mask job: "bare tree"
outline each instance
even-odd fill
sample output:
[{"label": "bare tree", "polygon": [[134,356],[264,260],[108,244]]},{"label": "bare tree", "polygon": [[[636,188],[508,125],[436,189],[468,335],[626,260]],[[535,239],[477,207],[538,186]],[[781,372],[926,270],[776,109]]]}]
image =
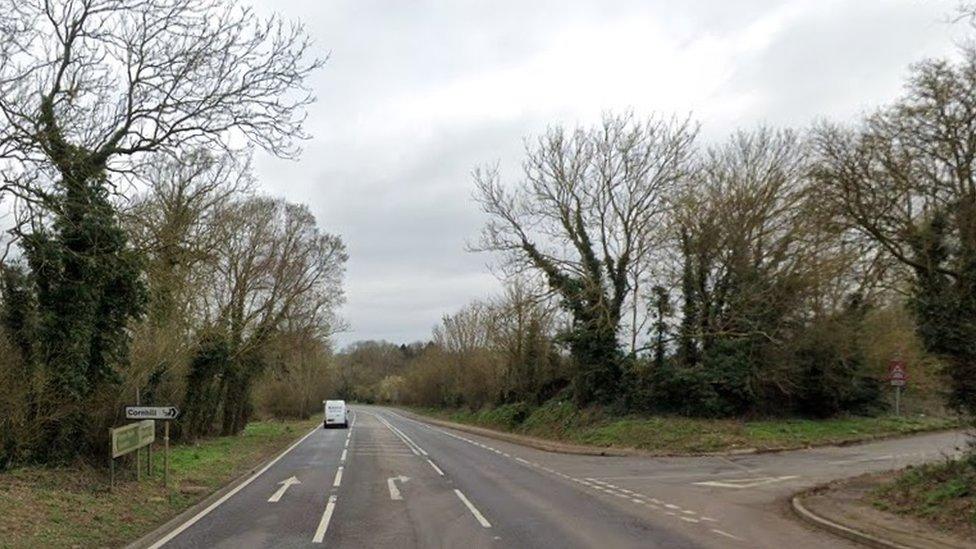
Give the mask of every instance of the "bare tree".
[{"label": "bare tree", "polygon": [[690,171],[696,127],[689,120],[636,119],[631,115],[607,116],[599,127],[569,131],[556,127],[527,147],[523,181],[513,189],[502,184],[496,167],[475,170],[477,198],[490,218],[478,249],[505,252],[511,266],[541,271],[575,321],[569,339],[578,368],[574,381],[577,400],[582,403],[615,399],[621,372],[615,357],[619,352],[617,340],[623,305],[632,284],[630,275],[632,263],[649,252],[651,233],[658,227],[667,208],[666,193]]},{"label": "bare tree", "polygon": [[341,239],[337,236],[320,231],[307,207],[270,199],[253,198],[230,204],[220,224],[219,240],[214,250],[215,258],[203,298],[210,325],[218,326],[226,338],[234,370],[222,379],[225,394],[223,428],[224,433],[236,433],[246,425],[251,384],[262,369],[261,348],[271,335],[287,326],[292,332],[302,328],[323,331],[336,327],[335,311],[342,300],[341,281],[347,256]]},{"label": "bare tree", "polygon": [[65,184],[78,183],[97,177],[105,170],[126,170],[125,159],[139,153],[167,151],[202,145],[224,147],[235,145],[236,134],[274,153],[288,157],[297,153],[296,140],[303,138],[304,107],[314,99],[304,85],[305,78],[324,61],[309,57],[310,45],[301,24],[288,24],[276,17],[261,19],[251,10],[228,0],[26,0],[0,5],[0,99],[0,157],[6,158],[5,173],[31,163],[54,169],[54,176]]},{"label": "bare tree", "polygon": [[200,265],[212,259],[212,251],[218,244],[220,215],[232,201],[245,199],[253,186],[249,156],[215,153],[202,148],[172,156],[160,154],[154,155],[140,168],[140,179],[145,181],[147,188],[124,213],[125,225],[135,247],[144,253],[148,260],[147,275],[151,298],[150,315],[152,321],[161,324],[176,318],[190,322],[199,315],[188,308],[194,303],[191,296],[197,292],[195,280],[204,269]]}]

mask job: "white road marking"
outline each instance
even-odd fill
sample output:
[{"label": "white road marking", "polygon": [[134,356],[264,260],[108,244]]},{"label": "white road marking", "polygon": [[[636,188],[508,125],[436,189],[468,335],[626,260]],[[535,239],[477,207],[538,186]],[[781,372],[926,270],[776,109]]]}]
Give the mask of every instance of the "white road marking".
[{"label": "white road marking", "polygon": [[390,423],[390,427],[399,435],[409,444],[416,448],[422,455],[428,455],[426,451],[416,443],[400,429]]},{"label": "white road marking", "polygon": [[407,435],[401,431],[401,430],[384,419],[383,421],[385,422],[387,426],[403,439],[410,445],[418,450],[422,455],[427,456],[428,454],[425,450],[416,443]]},{"label": "white road marking", "polygon": [[244,488],[265,472],[292,450],[306,440],[310,436],[318,431],[319,427],[317,426],[297,441],[268,463],[253,475],[198,513],[153,544],[149,549],[158,549],[180,534]]},{"label": "white road marking", "polygon": [[344,445],[345,448],[348,448],[350,440],[351,439],[347,438]]},{"label": "white road marking", "polygon": [[469,500],[460,490],[456,489],[454,491],[458,497],[475,517],[483,528],[490,528],[491,524]]},{"label": "white road marking", "polygon": [[343,472],[343,467],[339,466],[336,473],[333,484],[333,487],[339,487],[341,483]]},{"label": "white road marking", "polygon": [[388,487],[391,500],[402,500],[403,498],[399,490],[396,486],[396,481],[400,481],[401,483],[406,482],[410,477],[401,476],[395,477],[391,477],[387,479]]},{"label": "white road marking", "polygon": [[313,538],[313,543],[322,543],[336,505],[337,498],[335,495],[331,495],[329,499]]},{"label": "white road marking", "polygon": [[745,541],[743,540],[744,539],[724,531],[717,529],[711,529],[711,531],[717,534],[733,539],[740,541]]},{"label": "white road marking", "polygon": [[713,481],[695,482],[694,485],[714,487],[731,488],[736,489],[751,488],[798,478],[800,477],[796,475],[787,475],[789,476],[771,477],[763,477],[747,479],[729,479],[718,481]]},{"label": "white road marking", "polygon": [[[699,516],[697,512],[632,491],[595,478],[582,479],[573,477],[536,462],[512,455],[483,443],[436,428],[393,412],[390,412],[394,415],[428,430],[437,432],[516,461],[526,466],[550,473],[599,491],[629,500],[635,504],[642,505],[689,523],[698,524],[704,521],[719,523],[715,518]],[[729,485],[721,487],[745,488],[798,478],[793,475],[783,477],[767,477],[747,479],[734,479],[696,483],[700,485]],[[490,527],[490,525],[471,503],[460,490],[454,489],[457,495],[484,527]],[[377,416],[381,421],[413,450],[417,444],[397,428]],[[742,538],[721,530],[711,529],[714,533],[743,542]],[[650,477],[640,476],[638,477],[611,477],[615,479],[644,479]],[[428,462],[440,474],[444,474],[429,458]],[[696,476],[700,475],[681,475],[682,477]],[[647,501],[641,498],[647,498],[655,503]],[[668,508],[663,510],[658,504]],[[741,468],[746,467],[735,464]]]},{"label": "white road marking", "polygon": [[295,476],[293,476],[280,482],[281,486],[267,501],[270,503],[275,503],[279,501],[290,487],[295,484],[302,484]]},{"label": "white road marking", "polygon": [[431,466],[440,476],[444,476],[444,472],[432,461],[428,458],[427,461]]},{"label": "white road marking", "polygon": [[427,453],[417,446],[409,439],[385,419],[381,416],[373,414],[378,420],[406,444],[415,455],[421,455],[421,451],[425,456]]},{"label": "white road marking", "polygon": [[342,453],[340,458],[340,462],[345,462],[347,457],[347,449],[344,449]]}]

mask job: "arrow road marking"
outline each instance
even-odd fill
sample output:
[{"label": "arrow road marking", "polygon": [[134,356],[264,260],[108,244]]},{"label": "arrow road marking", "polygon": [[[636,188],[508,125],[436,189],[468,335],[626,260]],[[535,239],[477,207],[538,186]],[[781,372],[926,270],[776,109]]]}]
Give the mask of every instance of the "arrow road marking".
[{"label": "arrow road marking", "polygon": [[409,480],[409,477],[403,476],[401,475],[396,477],[391,477],[387,479],[388,487],[390,495],[391,500],[402,500],[403,498],[399,490],[396,486],[395,481],[401,481],[399,482],[404,483]]},{"label": "arrow road marking", "polygon": [[720,481],[715,481],[695,482],[694,485],[716,487],[740,489],[745,488],[751,488],[778,482],[800,478],[794,474],[789,476],[771,477],[765,477],[746,479],[731,479]]},{"label": "arrow road marking", "polygon": [[267,501],[271,503],[274,503],[279,501],[290,487],[295,484],[302,484],[294,475],[292,477],[280,482],[281,486]]}]

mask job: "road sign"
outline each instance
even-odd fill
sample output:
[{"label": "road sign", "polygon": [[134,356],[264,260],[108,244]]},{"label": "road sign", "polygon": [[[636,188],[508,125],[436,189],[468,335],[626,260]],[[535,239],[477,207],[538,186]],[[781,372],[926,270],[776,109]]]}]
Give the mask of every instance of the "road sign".
[{"label": "road sign", "polygon": [[155,439],[155,423],[150,420],[139,421],[116,429],[110,429],[110,433],[112,448],[112,457],[116,458],[153,443]]},{"label": "road sign", "polygon": [[907,369],[905,362],[901,360],[898,359],[890,361],[888,374],[887,378],[892,386],[904,386],[908,380]]},{"label": "road sign", "polygon": [[178,408],[171,406],[154,407],[142,406],[125,406],[125,413],[126,419],[142,419],[165,420],[174,420],[178,418],[179,414]]}]

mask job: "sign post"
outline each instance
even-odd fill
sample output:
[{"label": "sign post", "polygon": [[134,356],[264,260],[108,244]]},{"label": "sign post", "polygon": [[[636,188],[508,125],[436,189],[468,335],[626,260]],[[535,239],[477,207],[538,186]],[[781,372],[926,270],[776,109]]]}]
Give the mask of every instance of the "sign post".
[{"label": "sign post", "polygon": [[891,386],[895,387],[895,410],[896,416],[900,416],[900,404],[902,387],[906,385],[908,379],[906,363],[898,357],[890,362],[887,377]]},{"label": "sign post", "polygon": [[[177,419],[180,414],[179,409],[174,406],[125,406],[125,413],[126,419],[130,419],[143,420],[139,423],[148,423],[152,425],[153,433],[155,432],[155,425],[154,420],[162,420],[164,424],[164,486],[168,487],[169,451],[169,431],[170,421]],[[152,458],[151,445],[148,450],[147,461],[148,459],[147,467],[151,476]]]},{"label": "sign post", "polygon": [[110,465],[111,473],[111,487],[114,488],[114,465],[115,459],[132,452],[136,452],[136,457],[137,478],[141,478],[141,468],[140,449],[153,443],[155,439],[155,423],[151,420],[145,420],[129,424],[119,428],[109,429],[109,435],[111,443],[111,461]]},{"label": "sign post", "polygon": [[164,488],[168,488],[168,479],[169,457],[169,421],[165,421],[164,424]]}]

